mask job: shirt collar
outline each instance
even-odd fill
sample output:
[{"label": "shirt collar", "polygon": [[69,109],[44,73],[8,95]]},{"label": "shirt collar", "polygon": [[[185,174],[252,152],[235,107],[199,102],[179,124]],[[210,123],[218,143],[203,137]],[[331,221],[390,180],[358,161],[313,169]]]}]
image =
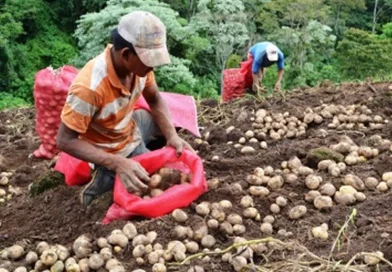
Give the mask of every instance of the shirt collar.
[{"label": "shirt collar", "polygon": [[112,44],[108,44],[105,50],[105,57],[107,65],[107,71],[109,80],[112,86],[120,90],[123,96],[130,96],[130,91],[125,88],[118,77],[114,68],[114,66],[111,54],[111,49],[113,46]]}]

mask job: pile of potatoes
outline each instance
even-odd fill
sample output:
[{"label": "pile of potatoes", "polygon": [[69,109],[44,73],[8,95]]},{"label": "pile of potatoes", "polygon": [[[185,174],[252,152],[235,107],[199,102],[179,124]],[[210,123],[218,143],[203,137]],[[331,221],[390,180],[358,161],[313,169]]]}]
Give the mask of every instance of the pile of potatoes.
[{"label": "pile of potatoes", "polygon": [[322,105],[313,109],[309,108],[305,109],[305,115],[303,121],[304,123],[309,124],[314,123],[318,124],[322,122],[326,119],[331,120],[329,124],[328,123],[328,128],[340,130],[348,130],[352,129],[365,130],[369,129],[373,130],[382,129],[387,122],[389,121],[378,115],[371,116],[372,112],[366,105],[352,105],[346,106],[340,105],[326,104],[322,104]]},{"label": "pile of potatoes", "polygon": [[22,192],[21,188],[12,186],[9,181],[13,174],[12,172],[1,172],[0,175],[0,205],[5,202],[11,200],[14,196],[18,196],[22,194]]},{"label": "pile of potatoes", "polygon": [[169,168],[163,167],[158,172],[153,174],[150,178],[148,191],[141,193],[137,194],[145,199],[149,199],[160,195],[166,190],[172,186],[178,184],[189,184],[191,179],[190,175],[184,173],[178,170]]}]

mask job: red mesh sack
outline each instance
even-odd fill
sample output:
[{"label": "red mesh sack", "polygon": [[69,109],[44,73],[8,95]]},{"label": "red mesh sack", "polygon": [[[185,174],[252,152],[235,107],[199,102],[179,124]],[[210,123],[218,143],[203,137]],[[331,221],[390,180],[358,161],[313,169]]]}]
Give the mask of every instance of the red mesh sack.
[{"label": "red mesh sack", "polygon": [[244,89],[251,88],[253,83],[252,70],[253,60],[253,56],[249,54],[247,60],[243,62],[241,62],[241,73],[243,77],[244,83]]},{"label": "red mesh sack", "polygon": [[57,154],[56,143],[56,138],[57,132],[60,122],[60,117],[63,106],[65,102],[68,90],[73,80],[79,71],[71,66],[64,66],[55,70],[50,67],[39,71],[35,76],[34,94],[36,113],[36,131],[41,141],[40,147],[33,153],[35,157],[46,159],[52,159]]},{"label": "red mesh sack", "polygon": [[150,174],[157,172],[160,168],[165,167],[175,168],[181,171],[191,174],[191,180],[189,184],[183,184],[175,185],[166,190],[160,195],[147,200],[135,195],[128,193],[120,180],[116,177],[113,198],[115,203],[110,207],[103,222],[105,224],[115,220],[124,219],[128,219],[135,216],[141,216],[149,218],[159,217],[169,213],[178,208],[183,208],[188,206],[202,194],[207,191],[207,183],[205,179],[203,165],[200,157],[185,149],[180,157],[176,157],[176,150],[170,147],[167,147],[162,149],[154,151],[132,158],[140,163],[146,170]]},{"label": "red mesh sack", "polygon": [[227,69],[223,71],[223,87],[222,98],[223,102],[227,102],[233,99],[242,97],[243,96],[245,91],[244,84],[244,78],[242,74],[241,73],[241,69],[237,68],[233,68],[235,69]]}]

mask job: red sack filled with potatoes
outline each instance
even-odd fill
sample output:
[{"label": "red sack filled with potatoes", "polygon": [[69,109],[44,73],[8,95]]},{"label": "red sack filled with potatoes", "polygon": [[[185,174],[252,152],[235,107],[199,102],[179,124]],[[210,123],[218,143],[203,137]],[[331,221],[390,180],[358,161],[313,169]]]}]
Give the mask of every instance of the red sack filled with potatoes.
[{"label": "red sack filled with potatoes", "polygon": [[61,112],[67,96],[68,90],[74,78],[76,77],[78,70],[71,66],[64,66],[55,70],[53,68],[49,67],[39,71],[35,76],[34,95],[36,114],[36,131],[41,141],[41,145],[33,154],[36,158],[51,159],[56,155],[58,151],[56,148],[56,137],[60,121]]},{"label": "red sack filled with potatoes", "polygon": [[[150,175],[152,179],[152,183],[156,182],[161,185],[157,185],[158,190],[162,190],[158,194],[151,192],[150,196],[144,198],[139,195],[128,193],[124,186],[117,176],[116,177],[113,195],[114,203],[109,209],[102,223],[108,223],[115,220],[122,219],[128,219],[135,216],[140,216],[150,218],[160,217],[171,212],[176,209],[186,207],[194,201],[207,190],[207,184],[201,159],[195,154],[185,149],[180,157],[176,157],[176,152],[173,148],[167,147],[132,158],[140,163]],[[168,175],[164,172],[171,171],[167,169],[172,169],[179,170],[181,174],[175,171]],[[158,173],[162,178],[159,183],[156,179]],[[167,182],[172,183],[168,185],[165,181],[165,177],[168,177]]]}]

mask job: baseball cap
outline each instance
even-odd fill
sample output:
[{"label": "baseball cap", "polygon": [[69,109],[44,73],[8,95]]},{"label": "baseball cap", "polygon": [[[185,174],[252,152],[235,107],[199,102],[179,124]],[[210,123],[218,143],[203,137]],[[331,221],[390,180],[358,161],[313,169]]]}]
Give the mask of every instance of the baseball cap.
[{"label": "baseball cap", "polygon": [[143,63],[144,64],[149,67],[154,67],[170,63],[170,58],[166,44],[166,28],[159,18],[149,12],[141,11],[135,11],[121,17],[118,27],[117,27],[119,35],[127,41],[132,44],[138,56]]},{"label": "baseball cap", "polygon": [[278,59],[278,50],[277,46],[276,46],[273,44],[269,44],[266,49],[267,57],[269,61],[277,61]]}]

